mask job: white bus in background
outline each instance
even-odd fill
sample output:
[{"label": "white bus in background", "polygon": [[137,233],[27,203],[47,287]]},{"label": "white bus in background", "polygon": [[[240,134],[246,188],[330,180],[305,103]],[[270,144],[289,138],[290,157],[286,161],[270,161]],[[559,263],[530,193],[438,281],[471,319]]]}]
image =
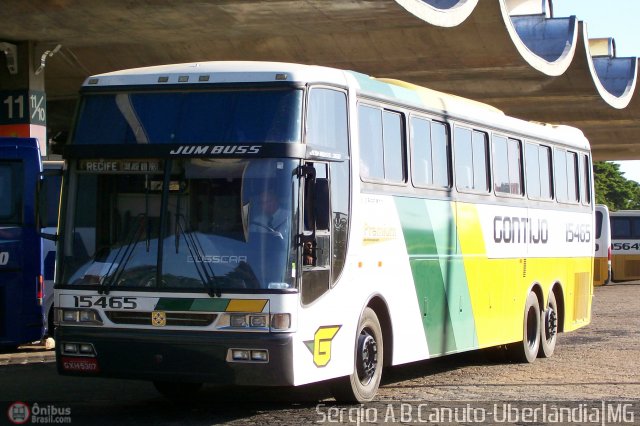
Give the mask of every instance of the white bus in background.
[{"label": "white bus in background", "polygon": [[640,279],[640,210],[624,210],[610,213],[612,252],[612,280],[619,281],[627,281]]},{"label": "white bus in background", "polygon": [[599,286],[608,284],[611,279],[611,270],[612,266],[611,259],[611,232],[609,211],[607,205],[595,205],[595,239],[594,274],[594,285]]}]

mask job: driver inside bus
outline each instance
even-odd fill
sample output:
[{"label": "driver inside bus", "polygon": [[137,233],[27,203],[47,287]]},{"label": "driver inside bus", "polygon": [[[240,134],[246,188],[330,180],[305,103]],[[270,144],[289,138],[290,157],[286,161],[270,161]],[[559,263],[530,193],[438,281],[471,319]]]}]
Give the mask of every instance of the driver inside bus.
[{"label": "driver inside bus", "polygon": [[276,195],[270,191],[264,191],[257,199],[257,208],[252,210],[252,218],[250,222],[250,231],[255,232],[269,232],[282,238],[286,235],[289,221],[287,211],[283,209]]}]

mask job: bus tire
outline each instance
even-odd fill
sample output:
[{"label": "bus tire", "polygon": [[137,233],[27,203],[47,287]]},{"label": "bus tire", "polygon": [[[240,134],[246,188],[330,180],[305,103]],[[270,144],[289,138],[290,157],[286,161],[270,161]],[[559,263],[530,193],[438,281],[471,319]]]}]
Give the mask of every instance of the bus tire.
[{"label": "bus tire", "polygon": [[153,381],[154,386],[158,392],[168,399],[176,401],[186,401],[191,399],[199,392],[203,385],[203,383],[160,381]]},{"label": "bus tire", "polygon": [[513,359],[518,362],[530,363],[534,362],[537,357],[539,349],[541,337],[540,324],[541,320],[540,307],[538,302],[538,298],[534,292],[530,292],[527,298],[525,306],[523,322],[523,341],[512,344],[510,348]]},{"label": "bus tire", "polygon": [[541,341],[538,356],[542,358],[548,358],[553,355],[555,348],[557,339],[559,314],[557,302],[554,294],[552,291],[549,296],[547,307],[541,314]]},{"label": "bus tire", "polygon": [[383,363],[383,339],[381,327],[376,314],[371,308],[366,307],[360,319],[355,342],[355,359],[353,371],[351,375],[334,380],[330,385],[332,393],[337,402],[348,403],[359,403],[371,401],[376,395],[382,375]]},{"label": "bus tire", "polygon": [[52,306],[47,316],[47,335],[45,336],[49,337],[54,338],[55,334],[54,308],[52,304]]}]

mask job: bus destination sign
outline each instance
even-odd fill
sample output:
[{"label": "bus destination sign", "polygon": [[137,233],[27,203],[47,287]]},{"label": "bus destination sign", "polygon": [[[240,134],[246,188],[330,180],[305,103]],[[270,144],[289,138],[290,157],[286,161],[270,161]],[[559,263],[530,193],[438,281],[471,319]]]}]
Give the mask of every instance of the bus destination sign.
[{"label": "bus destination sign", "polygon": [[112,173],[116,172],[133,173],[137,173],[162,172],[162,162],[157,160],[136,160],[120,159],[116,160],[96,159],[90,159],[88,160],[81,160],[79,163],[79,171],[94,172],[103,172]]}]

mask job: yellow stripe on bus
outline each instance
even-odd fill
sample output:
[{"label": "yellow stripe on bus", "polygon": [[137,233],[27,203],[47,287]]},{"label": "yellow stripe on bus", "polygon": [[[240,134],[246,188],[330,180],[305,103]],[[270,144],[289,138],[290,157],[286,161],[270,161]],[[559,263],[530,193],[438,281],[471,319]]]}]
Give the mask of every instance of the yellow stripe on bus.
[{"label": "yellow stripe on bus", "polygon": [[523,338],[522,321],[505,320],[505,318],[518,319],[523,317],[527,289],[536,283],[542,288],[544,300],[540,302],[546,304],[550,289],[556,283],[560,283],[566,301],[564,331],[573,330],[589,322],[590,313],[589,302],[592,296],[592,287],[591,283],[593,263],[593,259],[588,257],[564,258],[511,258],[491,259],[487,258],[479,216],[475,205],[458,202],[456,223],[461,254],[463,259],[474,317],[479,348],[518,341]]},{"label": "yellow stripe on bus", "polygon": [[456,226],[464,265],[474,318],[479,348],[490,346],[497,340],[497,330],[503,329],[497,322],[496,314],[500,301],[491,299],[492,295],[489,289],[503,278],[495,276],[496,271],[492,270],[494,263],[487,260],[483,235],[477,210],[474,205],[463,203],[452,203],[453,208],[457,210]]},{"label": "yellow stripe on bus", "polygon": [[253,312],[257,313],[263,311],[268,301],[269,300],[263,299],[251,299],[247,300],[243,299],[231,299],[226,309],[226,312]]}]

